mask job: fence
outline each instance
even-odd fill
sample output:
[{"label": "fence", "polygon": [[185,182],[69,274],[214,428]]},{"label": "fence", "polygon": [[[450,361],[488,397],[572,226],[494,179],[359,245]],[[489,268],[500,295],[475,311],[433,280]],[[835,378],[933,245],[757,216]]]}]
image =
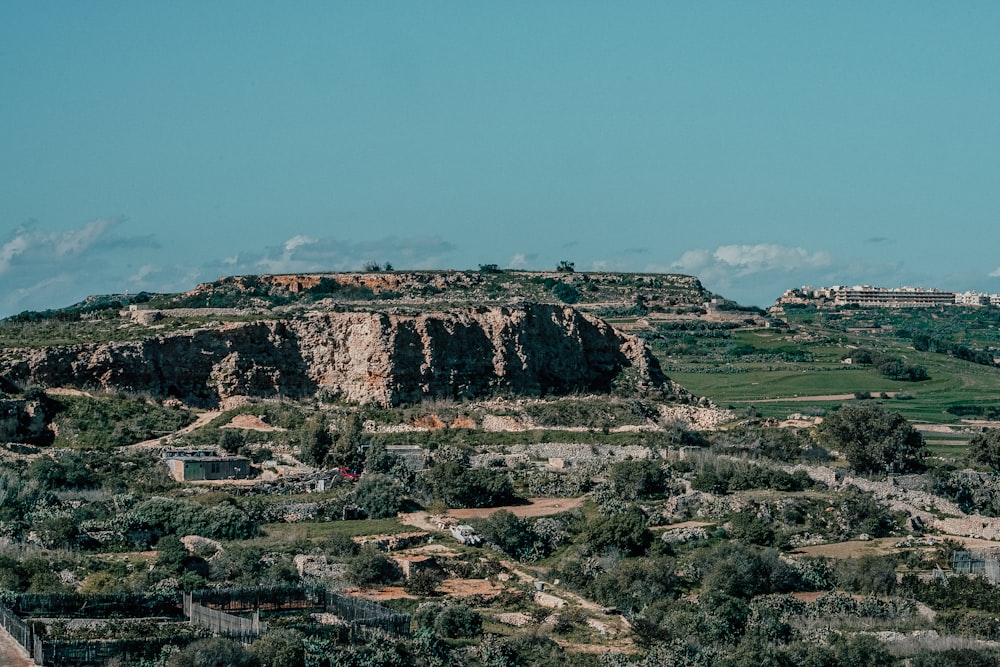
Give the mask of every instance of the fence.
[{"label": "fence", "polygon": [[993,583],[1000,583],[1000,562],[997,558],[983,555],[977,555],[970,551],[956,551],[953,555],[952,568],[955,573],[960,574],[972,574],[983,575]]},{"label": "fence", "polygon": [[183,601],[185,614],[191,623],[208,629],[214,634],[245,640],[251,640],[267,632],[268,628],[266,623],[261,623],[259,610],[255,610],[251,619],[237,616],[193,602],[192,594],[185,594]]},{"label": "fence", "polygon": [[379,629],[392,634],[404,636],[409,635],[410,615],[405,613],[399,612],[366,600],[348,597],[330,593],[327,598],[327,610],[335,613],[352,627],[360,626]]},{"label": "fence", "polygon": [[19,616],[38,617],[83,618],[142,618],[154,616],[171,617],[180,617],[182,612],[181,598],[179,593],[153,594],[87,594],[68,593],[64,594],[18,594],[12,605],[12,611]]},{"label": "fence", "polygon": [[94,640],[42,641],[36,637],[32,653],[35,663],[47,667],[67,667],[100,666],[106,665],[112,658],[117,658],[123,664],[135,664],[142,660],[151,660],[159,657],[164,646],[169,644],[183,646],[191,641],[191,636],[184,637],[154,638],[125,640]]},{"label": "fence", "polygon": [[282,586],[215,589],[200,589],[192,594],[193,600],[199,604],[233,613],[247,613],[257,610],[271,611],[326,610],[326,590],[321,587],[306,587],[294,585]]},{"label": "fence", "polygon": [[7,632],[23,647],[30,653],[34,646],[32,629],[11,610],[4,605],[0,604],[0,623]]}]

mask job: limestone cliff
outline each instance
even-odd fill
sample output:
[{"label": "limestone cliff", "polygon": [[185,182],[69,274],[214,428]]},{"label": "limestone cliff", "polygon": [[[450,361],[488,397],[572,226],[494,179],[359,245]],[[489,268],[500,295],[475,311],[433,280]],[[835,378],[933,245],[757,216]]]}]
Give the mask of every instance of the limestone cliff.
[{"label": "limestone cliff", "polygon": [[609,391],[613,380],[625,371],[642,384],[667,391],[681,401],[690,401],[692,396],[668,380],[642,340],[618,332],[603,321],[564,306],[528,305],[519,307],[484,307],[417,315],[376,312],[321,312],[289,320],[230,323],[219,327],[131,342],[58,347],[22,351],[1,370],[13,380],[41,386],[69,386],[138,391],[209,405],[234,395],[305,397],[322,390],[353,402],[392,405],[434,397],[475,397],[499,390],[535,396],[572,391]]}]

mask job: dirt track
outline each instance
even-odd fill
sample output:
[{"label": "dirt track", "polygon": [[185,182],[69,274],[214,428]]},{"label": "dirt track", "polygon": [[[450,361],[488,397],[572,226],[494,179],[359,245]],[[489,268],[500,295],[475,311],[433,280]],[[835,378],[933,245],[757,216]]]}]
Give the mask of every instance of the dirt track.
[{"label": "dirt track", "polygon": [[[837,394],[821,395],[799,396],[779,398],[757,399],[738,401],[744,403],[753,403],[800,402],[823,401],[856,400],[856,394]],[[874,396],[878,396],[882,393],[889,397],[895,396],[896,392],[869,392]]]},{"label": "dirt track", "polygon": [[28,654],[7,631],[0,627],[0,664],[4,667],[34,667],[36,663],[29,658]]},{"label": "dirt track", "polygon": [[536,517],[550,515],[577,508],[582,505],[583,498],[534,498],[528,499],[529,505],[517,505],[489,508],[449,509],[447,514],[459,519],[478,518],[484,518],[500,510],[507,510],[519,517]]}]

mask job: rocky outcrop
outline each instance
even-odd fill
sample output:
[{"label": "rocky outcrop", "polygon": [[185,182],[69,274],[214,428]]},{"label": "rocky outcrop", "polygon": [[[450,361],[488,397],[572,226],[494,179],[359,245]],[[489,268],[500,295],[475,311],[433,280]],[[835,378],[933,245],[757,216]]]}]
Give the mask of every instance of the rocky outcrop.
[{"label": "rocky outcrop", "polygon": [[305,397],[322,390],[352,402],[391,405],[434,397],[469,398],[499,391],[538,396],[576,391],[605,392],[625,370],[633,382],[691,398],[663,375],[657,362],[640,339],[619,333],[605,322],[564,306],[528,305],[521,307],[476,308],[418,315],[377,312],[323,312],[291,320],[225,324],[219,327],[132,342],[70,346],[18,351],[1,369],[11,378],[35,385],[138,391],[210,405],[236,395]]},{"label": "rocky outcrop", "polygon": [[44,401],[37,399],[0,399],[0,442],[44,444],[51,440],[52,434],[48,427],[48,422],[51,417],[51,412]]}]

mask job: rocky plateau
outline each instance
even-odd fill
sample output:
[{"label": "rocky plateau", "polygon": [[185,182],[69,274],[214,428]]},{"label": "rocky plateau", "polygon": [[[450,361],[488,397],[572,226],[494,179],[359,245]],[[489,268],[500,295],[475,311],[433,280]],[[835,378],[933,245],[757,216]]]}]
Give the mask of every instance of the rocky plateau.
[{"label": "rocky plateau", "polygon": [[542,396],[578,391],[609,392],[616,378],[626,376],[638,386],[662,391],[665,397],[685,404],[694,401],[690,394],[664,376],[657,361],[641,339],[620,332],[602,320],[564,305],[531,304],[509,307],[473,307],[421,314],[369,311],[312,312],[289,319],[235,322],[135,341],[5,350],[0,363],[0,374],[23,386],[55,387],[146,392],[160,398],[174,397],[192,405],[210,406],[235,395],[302,398],[320,393],[352,402],[390,406],[433,398],[471,398],[496,393]]}]

